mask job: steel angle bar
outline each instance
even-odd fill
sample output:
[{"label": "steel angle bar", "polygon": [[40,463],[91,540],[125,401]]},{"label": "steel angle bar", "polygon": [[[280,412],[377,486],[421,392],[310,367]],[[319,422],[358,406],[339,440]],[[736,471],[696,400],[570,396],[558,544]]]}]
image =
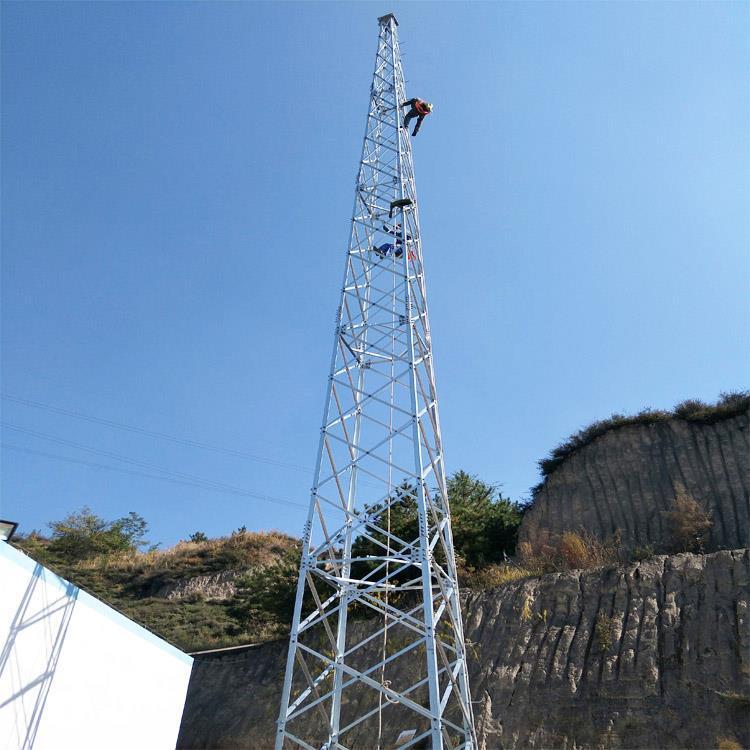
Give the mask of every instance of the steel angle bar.
[{"label": "steel angle bar", "polygon": [[[385,465],[390,466],[403,474],[404,478],[411,478],[418,481],[420,477],[411,471],[399,465],[368,452],[367,457],[368,457],[380,462]],[[358,468],[362,471],[362,467],[358,465],[358,461],[365,456],[361,456],[357,461],[349,464],[342,469],[342,472],[345,472],[351,468]],[[326,435],[342,443],[344,442],[343,440],[333,433]]]},{"label": "steel angle bar", "polygon": [[[398,150],[392,145],[387,144],[379,141],[378,146],[386,149],[396,154],[398,153]],[[372,138],[368,138],[367,140],[373,143],[375,143],[375,142]]]},{"label": "steel angle bar", "polygon": [[[302,650],[298,649],[296,653],[297,660],[310,689],[313,695],[317,695],[317,688],[314,683],[313,679],[306,664]],[[324,721],[327,721],[328,717],[319,704],[317,705],[318,709]]]},{"label": "steel angle bar", "polygon": [[[396,692],[378,683],[366,674],[356,670],[344,663],[339,665],[340,669],[350,676],[355,677],[370,687],[380,691],[385,695],[397,702],[409,708],[413,711],[429,719],[431,715],[429,710],[414,702],[407,698],[402,694]],[[304,650],[310,650],[300,643],[300,648]],[[321,658],[325,658],[321,654]]]},{"label": "steel angle bar", "polygon": [[[380,581],[370,582],[364,580],[332,575],[323,569],[316,567],[314,570],[315,575],[326,580],[336,584],[342,584],[346,586],[354,587],[358,585],[367,585],[367,591],[375,591],[396,590],[397,586]],[[359,593],[361,589],[354,588],[349,590]]]},{"label": "steel angle bar", "polygon": [[[367,671],[362,674],[368,675],[376,671],[391,662],[423,644],[425,638],[419,638],[411,644],[392,656],[375,664],[370,666]],[[333,695],[333,689],[325,694],[317,696],[315,700],[307,704],[297,712],[297,714],[288,718],[295,718],[328,699]],[[424,679],[399,692],[402,695],[407,695],[422,686],[426,680]],[[341,730],[340,733],[342,735],[366,717],[362,717]],[[343,683],[343,688],[345,689],[359,680],[359,675],[356,677]],[[329,675],[332,671],[333,662],[324,671]],[[320,658],[326,658],[322,654]],[[354,653],[351,650],[348,654]],[[362,645],[358,643],[358,647]]]},{"label": "steel angle bar", "polygon": [[[339,528],[331,534],[326,533],[326,542],[318,546],[313,554],[318,557],[325,546],[333,544],[348,527],[354,533],[361,533],[366,535],[367,531],[361,531],[369,526],[384,534],[387,538],[409,547],[413,548],[417,540],[408,543],[391,532],[388,532],[380,527],[375,523],[375,519],[382,515],[383,510],[379,511],[352,511],[348,513],[348,517],[353,521],[351,528],[345,525]],[[388,500],[389,495],[384,496],[375,502],[384,502]],[[401,499],[397,499],[390,504],[394,506],[401,502]]]},{"label": "steel angle bar", "polygon": [[[380,708],[377,706],[356,719],[340,730],[340,735],[343,735],[360,724],[379,712]],[[400,695],[408,695],[416,690],[423,685],[426,679],[411,686],[407,689],[398,691]],[[413,743],[409,743],[409,745],[399,745],[398,750],[409,746]]]},{"label": "steel angle bar", "polygon": [[[350,386],[352,394],[363,397],[362,401],[359,402],[361,407],[368,400],[372,400],[376,402],[408,416],[413,416],[414,412],[407,411],[399,406],[391,403],[382,398],[378,398],[375,394],[379,393],[387,389],[388,382],[371,393],[369,393],[354,385]],[[395,380],[400,380],[407,371],[402,372]],[[342,386],[347,384],[339,382]]]},{"label": "steel angle bar", "polygon": [[280,734],[282,735],[282,743],[284,738],[289,739],[294,742],[300,747],[304,748],[304,750],[319,750],[319,748],[315,748],[299,738],[287,730],[282,730]]},{"label": "steel angle bar", "polygon": [[[313,687],[318,685],[330,674],[332,674],[333,670],[331,666],[327,666],[313,681],[313,686],[309,686],[302,691],[292,704],[290,704],[287,715],[288,720],[294,717],[294,713],[299,706],[303,704],[308,697],[313,694]],[[325,700],[326,695],[317,697],[316,702]],[[312,703],[309,707],[313,707]]]},{"label": "steel angle bar", "polygon": [[[389,629],[401,624],[401,617],[394,617],[389,619],[389,620],[383,628],[379,629],[353,646],[346,652],[346,656],[350,656],[358,650],[374,640],[382,637],[384,633],[387,633]],[[410,616],[422,606],[420,605],[403,614]],[[421,635],[419,639],[423,643],[423,638]]]},{"label": "steel angle bar", "polygon": [[[337,592],[336,594],[328,598],[323,604],[323,609],[322,614],[317,609],[312,611],[306,618],[300,621],[297,631],[299,636],[306,631],[310,630],[320,624],[325,620],[329,620],[331,616],[337,613],[340,607],[341,598]],[[335,601],[337,603],[335,607],[327,608],[327,605]]]}]

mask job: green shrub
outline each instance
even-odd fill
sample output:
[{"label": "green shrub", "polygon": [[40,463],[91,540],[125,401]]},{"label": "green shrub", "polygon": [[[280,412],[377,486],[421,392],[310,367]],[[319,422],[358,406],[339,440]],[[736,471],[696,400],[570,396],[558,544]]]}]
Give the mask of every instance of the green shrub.
[{"label": "green shrub", "polygon": [[[279,532],[255,533],[241,526],[226,537],[210,540],[200,530],[167,550],[139,551],[147,524],[136,514],[108,523],[86,508],[50,525],[53,532],[48,538],[36,531],[13,542],[36,559],[183,649],[195,650],[264,640],[286,634],[292,619],[300,557],[300,541]],[[495,585],[524,575],[518,568],[500,564],[506,554],[512,554],[524,508],[501,496],[497,489],[461,471],[448,480],[455,547],[466,561],[462,577],[481,587]],[[190,596],[174,601],[153,596],[166,584],[227,570],[244,572],[237,580],[237,595],[226,601],[205,601],[199,596]],[[395,492],[391,515],[393,532],[409,542],[418,536],[418,514],[412,491],[406,485]],[[380,550],[368,540],[357,539],[354,553],[380,554]],[[308,613],[315,603],[306,599],[303,606]],[[322,597],[326,585],[315,578]],[[370,614],[353,607],[353,616]]]},{"label": "green shrub", "polygon": [[199,599],[180,601],[152,598],[131,601],[119,602],[118,607],[124,614],[179,647],[187,651],[194,651],[253,642],[263,639],[265,634],[244,626],[232,615],[230,605],[222,602],[206,602]]}]

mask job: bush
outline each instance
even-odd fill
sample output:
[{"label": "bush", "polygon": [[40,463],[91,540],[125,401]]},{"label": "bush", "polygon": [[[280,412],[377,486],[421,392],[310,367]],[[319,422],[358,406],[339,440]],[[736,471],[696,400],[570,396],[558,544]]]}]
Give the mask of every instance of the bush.
[{"label": "bush", "polygon": [[696,500],[686,492],[684,487],[678,485],[670,511],[665,512],[669,537],[669,544],[673,552],[703,552],[708,534],[713,524],[710,514],[704,510]]},{"label": "bush", "polygon": [[674,413],[678,418],[687,419],[710,408],[706,403],[698,399],[688,399],[674,406]]}]

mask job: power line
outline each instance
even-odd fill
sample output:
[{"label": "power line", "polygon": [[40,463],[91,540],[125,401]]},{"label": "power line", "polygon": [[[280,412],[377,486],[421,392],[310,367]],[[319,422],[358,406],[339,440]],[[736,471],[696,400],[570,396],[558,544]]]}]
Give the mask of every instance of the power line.
[{"label": "power line", "polygon": [[191,486],[244,497],[250,497],[263,501],[293,507],[306,508],[303,504],[281,498],[259,494],[206,480],[194,481],[153,474],[67,457],[27,448],[2,442],[0,447],[6,449],[79,465],[127,474],[133,476],[155,479],[185,486]]},{"label": "power line", "polygon": [[157,471],[179,478],[212,485],[225,489],[233,490],[242,489],[224,483],[169,469],[147,462],[125,456],[121,454],[97,448],[56,436],[22,427],[5,422],[0,422],[4,428],[81,450]]},{"label": "power line", "polygon": [[185,446],[202,449],[233,456],[310,474],[313,472],[311,468],[264,457],[187,438],[184,438],[166,433],[146,429],[86,414],[75,410],[67,409],[5,393],[2,393],[2,399],[30,407],[47,411],[122,430],[141,435],[167,440]]},{"label": "power line", "polygon": [[[77,411],[23,398],[6,393],[1,393],[2,399],[38,409],[75,418],[129,432],[155,438],[164,439],[180,445],[206,450],[259,462],[308,474],[312,474],[312,468],[275,460],[236,450],[156,431],[146,429],[94,416]],[[379,484],[367,479],[359,479],[362,484],[380,488]],[[133,459],[117,459],[131,462],[135,461]],[[149,468],[156,468],[161,471],[166,471],[152,465]],[[82,446],[84,450],[97,450],[88,448]],[[46,439],[60,439],[47,436]],[[113,453],[111,457],[118,457]]]}]

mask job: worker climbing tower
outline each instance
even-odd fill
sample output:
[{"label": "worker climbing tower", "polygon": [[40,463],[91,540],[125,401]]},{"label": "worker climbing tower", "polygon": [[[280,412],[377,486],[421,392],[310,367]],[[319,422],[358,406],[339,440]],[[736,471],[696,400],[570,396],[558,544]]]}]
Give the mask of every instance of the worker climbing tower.
[{"label": "worker climbing tower", "polygon": [[412,160],[411,136],[402,126],[406,93],[394,15],[379,18],[379,36],[363,147],[355,189],[355,202],[310,506],[303,536],[302,554],[275,749],[339,750],[405,748],[476,750],[449,510],[427,307],[418,206]]}]

